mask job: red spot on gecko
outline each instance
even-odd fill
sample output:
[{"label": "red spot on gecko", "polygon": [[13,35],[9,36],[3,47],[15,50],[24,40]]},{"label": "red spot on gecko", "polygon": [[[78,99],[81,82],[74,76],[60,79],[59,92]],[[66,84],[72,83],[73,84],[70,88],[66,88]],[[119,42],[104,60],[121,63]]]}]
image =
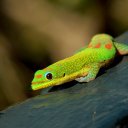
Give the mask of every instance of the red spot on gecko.
[{"label": "red spot on gecko", "polygon": [[38,78],[41,78],[42,76],[43,75],[39,74],[34,77]]},{"label": "red spot on gecko", "polygon": [[106,44],[105,43],[105,48],[110,49],[112,48],[112,44],[110,43]]},{"label": "red spot on gecko", "polygon": [[95,48],[100,48],[101,47],[101,43],[99,43],[95,45]]}]

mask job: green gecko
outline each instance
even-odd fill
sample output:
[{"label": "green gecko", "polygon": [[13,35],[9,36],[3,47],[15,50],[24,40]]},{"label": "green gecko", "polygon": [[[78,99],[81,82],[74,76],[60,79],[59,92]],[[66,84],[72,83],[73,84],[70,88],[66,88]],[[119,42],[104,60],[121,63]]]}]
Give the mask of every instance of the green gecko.
[{"label": "green gecko", "polygon": [[47,67],[42,70],[39,70],[35,73],[34,78],[32,81],[32,85],[31,85],[33,90],[37,90],[42,88],[46,88],[46,87],[59,85],[70,81],[75,80],[79,82],[87,82],[91,81],[95,79],[101,67],[103,67],[108,64],[115,58],[116,54],[123,55],[128,54],[128,47],[127,45],[116,42],[113,37],[107,34],[96,34],[91,40],[88,46],[81,49],[75,54],[72,56],[65,59],[59,61]]}]

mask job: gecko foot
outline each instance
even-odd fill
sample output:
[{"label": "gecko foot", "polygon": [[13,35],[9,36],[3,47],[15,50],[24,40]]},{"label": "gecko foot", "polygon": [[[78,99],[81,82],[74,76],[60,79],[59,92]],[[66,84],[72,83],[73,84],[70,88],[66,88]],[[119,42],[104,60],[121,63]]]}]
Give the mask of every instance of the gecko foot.
[{"label": "gecko foot", "polygon": [[95,79],[95,78],[82,77],[74,79],[79,82],[89,82]]}]

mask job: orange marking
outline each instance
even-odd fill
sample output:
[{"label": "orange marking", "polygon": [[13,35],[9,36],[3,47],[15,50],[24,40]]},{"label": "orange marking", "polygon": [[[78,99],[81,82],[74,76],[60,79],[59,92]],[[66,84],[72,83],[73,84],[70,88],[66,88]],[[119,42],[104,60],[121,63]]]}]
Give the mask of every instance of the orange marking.
[{"label": "orange marking", "polygon": [[32,81],[32,85],[44,83],[42,82],[45,82],[44,79],[43,81],[33,82]]},{"label": "orange marking", "polygon": [[84,72],[82,76],[84,77],[85,75],[86,77],[88,73],[86,72],[85,74]]},{"label": "orange marking", "polygon": [[41,78],[42,76],[42,74],[37,75],[34,77],[38,78]]},{"label": "orange marking", "polygon": [[106,44],[105,43],[105,48],[110,49],[112,48],[112,44],[110,43]]},{"label": "orange marking", "polygon": [[100,48],[101,44],[99,43],[95,45],[95,48]]}]

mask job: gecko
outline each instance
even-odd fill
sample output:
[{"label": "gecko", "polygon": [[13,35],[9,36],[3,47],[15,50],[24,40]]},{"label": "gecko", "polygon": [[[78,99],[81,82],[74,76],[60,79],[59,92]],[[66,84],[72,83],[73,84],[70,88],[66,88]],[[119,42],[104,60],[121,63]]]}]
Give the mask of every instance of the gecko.
[{"label": "gecko", "polygon": [[36,90],[46,88],[52,86],[56,86],[70,81],[75,80],[79,82],[89,82],[95,79],[100,69],[111,63],[114,58],[115,58],[117,54],[121,55],[125,55],[128,54],[128,45],[123,44],[116,41],[114,39],[111,35],[105,34],[98,34],[94,36],[93,36],[88,46],[86,46],[82,48],[76,53],[70,57],[64,59],[54,63],[43,69],[39,70],[35,72],[34,77],[31,83],[31,86],[33,90]]}]

